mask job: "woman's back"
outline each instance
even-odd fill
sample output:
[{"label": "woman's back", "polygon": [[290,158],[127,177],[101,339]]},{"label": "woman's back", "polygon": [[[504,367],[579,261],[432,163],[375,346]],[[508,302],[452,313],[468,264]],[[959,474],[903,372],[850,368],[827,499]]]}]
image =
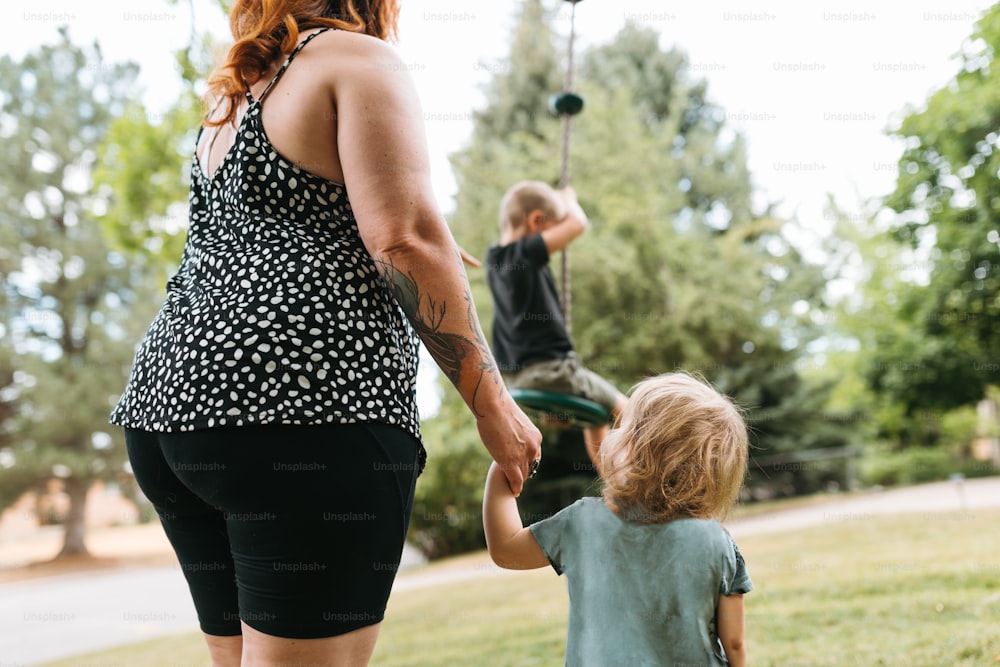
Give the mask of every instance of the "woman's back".
[{"label": "woman's back", "polygon": [[[265,133],[277,152],[290,162],[324,179],[343,184],[345,179],[338,148],[338,125],[333,92],[339,82],[355,74],[360,61],[370,56],[370,52],[389,49],[382,41],[369,36],[338,30],[328,30],[310,40],[309,47],[301,50],[295,57],[295,66],[287,69],[267,94],[261,117]],[[216,140],[210,142],[211,132],[204,132],[196,150],[208,174],[214,174],[233,142],[233,129],[231,125],[221,126]],[[275,59],[250,87],[250,95],[258,101],[284,62],[285,56]],[[311,37],[316,31],[309,31],[299,35],[298,46]],[[211,155],[205,156],[205,149],[211,143]],[[238,113],[240,117],[246,109],[245,103]]]},{"label": "woman's back", "polygon": [[[189,226],[182,263],[167,287],[167,299],[137,356],[134,379],[114,416],[116,422],[153,431],[278,422],[296,424],[344,422],[382,422],[400,425],[419,438],[419,425],[415,407],[416,340],[401,311],[364,247],[345,187],[295,163],[272,144],[263,119],[272,105],[303,123],[313,111],[287,110],[286,77],[303,68],[301,60],[324,35],[312,32],[253,96],[253,89],[232,133],[236,138],[220,157],[219,141],[210,144],[212,156],[206,164],[203,153],[193,162]],[[283,136],[295,137],[284,123],[275,123]],[[301,75],[290,83],[310,88]],[[315,156],[325,154],[322,146],[312,149]],[[214,127],[201,134],[202,146]]]}]

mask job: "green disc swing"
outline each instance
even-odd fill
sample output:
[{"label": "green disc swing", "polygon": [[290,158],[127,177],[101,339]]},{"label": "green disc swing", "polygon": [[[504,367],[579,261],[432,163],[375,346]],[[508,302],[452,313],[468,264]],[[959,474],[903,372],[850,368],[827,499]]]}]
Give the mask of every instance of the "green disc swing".
[{"label": "green disc swing", "polygon": [[[600,404],[581,397],[563,393],[523,388],[512,388],[510,394],[527,415],[538,421],[548,424],[557,423],[566,427],[587,428],[606,424],[610,417],[609,411]],[[568,187],[570,179],[570,145],[572,117],[580,112],[585,104],[583,98],[573,92],[575,21],[576,4],[581,0],[565,0],[572,5],[571,11],[565,91],[554,95],[549,100],[549,109],[553,115],[561,117],[562,129],[561,167],[558,187]],[[568,333],[571,329],[571,301],[568,247],[561,251],[561,291],[562,309]]]}]

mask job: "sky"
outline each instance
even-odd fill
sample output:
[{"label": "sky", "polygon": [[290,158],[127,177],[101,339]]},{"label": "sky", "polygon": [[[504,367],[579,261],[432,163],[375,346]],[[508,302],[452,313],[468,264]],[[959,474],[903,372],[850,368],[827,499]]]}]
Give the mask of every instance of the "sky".
[{"label": "sky", "polygon": [[[909,108],[918,107],[959,70],[957,58],[976,20],[992,3],[987,0],[869,0],[816,0],[809,2],[702,0],[682,3],[671,0],[590,0],[577,4],[575,21],[578,52],[611,39],[628,20],[657,30],[664,48],[678,48],[688,54],[690,76],[707,79],[709,99],[722,107],[732,129],[744,135],[758,203],[778,202],[778,212],[798,219],[801,245],[816,242],[831,225],[825,202],[830,194],[849,215],[861,216],[862,202],[891,192],[902,143],[888,134]],[[464,145],[470,135],[472,111],[483,103],[483,87],[493,73],[505,70],[508,41],[520,1],[402,0],[399,50],[416,82],[424,109],[435,191],[444,211],[450,211],[455,185],[449,170],[448,155]],[[58,25],[66,24],[75,42],[99,41],[107,61],[135,60],[142,66],[140,78],[151,113],[163,109],[177,92],[172,52],[186,43],[191,25],[185,1],[173,8],[164,0],[104,0],[82,3],[77,0],[6,0],[0,10],[0,52],[17,57],[38,44],[54,41]],[[195,0],[196,27],[228,39],[228,24],[209,0]],[[556,30],[568,35],[570,3],[549,1]],[[430,394],[425,373],[422,405],[432,405]],[[587,122],[585,112],[574,122]]]}]

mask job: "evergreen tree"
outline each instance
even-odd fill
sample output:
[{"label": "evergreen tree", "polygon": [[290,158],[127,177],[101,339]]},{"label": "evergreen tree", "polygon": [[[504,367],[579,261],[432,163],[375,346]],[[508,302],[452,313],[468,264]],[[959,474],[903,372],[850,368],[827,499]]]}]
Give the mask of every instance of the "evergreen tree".
[{"label": "evergreen tree", "polygon": [[[757,455],[845,444],[847,425],[824,414],[830,383],[813,383],[800,374],[797,363],[823,323],[825,281],[819,267],[808,264],[781,232],[789,222],[752,209],[750,179],[743,140],[724,124],[725,112],[708,100],[706,82],[691,79],[683,53],[663,49],[655,31],[629,24],[608,44],[584,52],[576,81],[587,106],[573,121],[572,183],[591,222],[589,231],[572,245],[573,337],[584,364],[626,389],[645,376],[680,368],[703,374],[747,408]],[[452,158],[459,190],[452,227],[460,244],[480,255],[498,238],[498,207],[501,195],[514,181],[529,178],[556,184],[560,154],[559,120],[545,115],[545,99],[562,88],[562,66],[544,44],[557,42],[542,3],[526,0],[507,68],[488,89],[487,108],[478,113],[471,144]],[[523,494],[521,506],[534,520],[595,487],[579,432],[547,433],[542,471]],[[493,309],[482,271],[472,271],[470,276],[484,328],[489,332]],[[455,428],[447,450],[475,447],[474,432]],[[461,413],[460,403],[446,394],[439,418],[452,423]],[[798,492],[815,489],[815,480],[799,480]],[[545,78],[539,60],[553,70]],[[435,489],[426,486],[421,492],[432,497]]]},{"label": "evergreen tree", "polygon": [[[481,257],[498,235],[498,201],[513,178],[535,178],[552,181],[558,169],[554,147],[558,136],[558,126],[546,112],[548,96],[561,89],[563,79],[556,35],[550,24],[551,15],[540,0],[525,0],[513,29],[509,59],[487,86],[485,107],[475,113],[472,138],[468,147],[451,157],[459,192],[451,226],[462,247]],[[490,459],[479,440],[478,433],[461,398],[446,385],[438,414],[423,426],[429,458],[428,465],[417,486],[411,534],[427,555],[438,557],[480,547],[484,543],[480,510],[483,484]],[[477,309],[487,332],[492,318],[491,299],[483,271],[472,271],[469,277]]]},{"label": "evergreen tree", "polygon": [[[547,11],[541,0],[525,0],[512,33],[510,55],[486,87],[486,107],[475,112],[472,137],[468,147],[452,156],[451,161],[460,196],[456,200],[453,229],[469,252],[483,257],[488,246],[495,241],[498,231],[498,203],[511,178],[535,178],[553,182],[558,172],[558,151],[554,150],[559,134],[559,126],[547,112],[548,97],[563,88],[562,58],[557,47],[559,39],[550,24],[552,13]],[[485,286],[481,273],[470,277],[481,289]],[[488,299],[488,293],[476,290],[477,306],[481,302],[480,295]]]},{"label": "evergreen tree", "polygon": [[559,36],[553,31],[550,22],[551,14],[547,12],[541,0],[524,0],[510,41],[511,49],[506,68],[502,66],[487,88],[486,107],[475,112],[474,117],[473,144],[482,139],[494,139],[525,133],[545,140],[548,136],[550,122],[546,117],[547,100],[550,94],[561,89],[563,81],[561,51],[558,47]]}]

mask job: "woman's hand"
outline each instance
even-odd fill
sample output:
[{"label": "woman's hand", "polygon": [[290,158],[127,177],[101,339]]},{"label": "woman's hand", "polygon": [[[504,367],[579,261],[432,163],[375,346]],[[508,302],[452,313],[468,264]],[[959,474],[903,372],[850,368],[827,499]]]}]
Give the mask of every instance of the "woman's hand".
[{"label": "woman's hand", "polygon": [[477,425],[482,442],[507,479],[511,490],[516,497],[520,495],[524,482],[529,476],[534,465],[541,457],[541,433],[504,390],[505,398],[498,409],[477,418]]}]

